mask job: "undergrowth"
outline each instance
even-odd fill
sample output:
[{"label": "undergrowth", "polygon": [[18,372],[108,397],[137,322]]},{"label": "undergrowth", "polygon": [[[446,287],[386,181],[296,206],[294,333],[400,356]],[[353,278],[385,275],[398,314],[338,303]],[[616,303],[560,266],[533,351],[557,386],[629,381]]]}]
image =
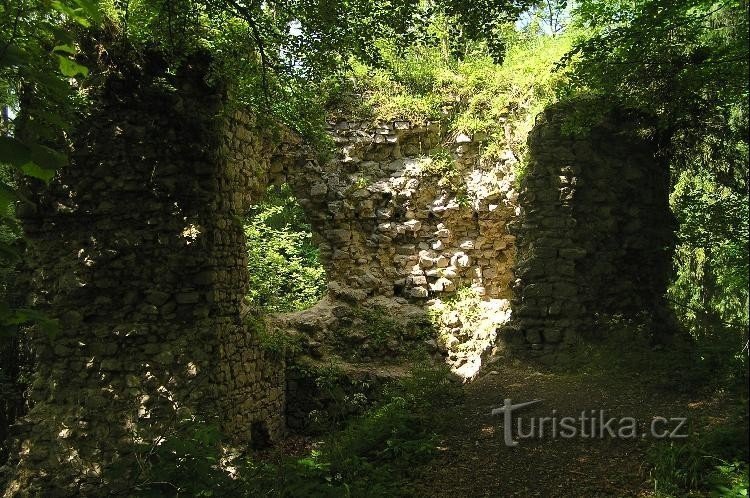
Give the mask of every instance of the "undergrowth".
[{"label": "undergrowth", "polygon": [[426,354],[424,341],[433,337],[434,333],[427,316],[410,319],[401,316],[395,316],[385,308],[376,306],[354,308],[348,324],[337,329],[334,345],[337,352],[353,360],[361,360],[374,357],[395,359],[405,357],[417,360],[423,358]]},{"label": "undergrowth", "polygon": [[[543,362],[556,372],[580,375],[601,375],[606,373],[608,378],[632,378],[633,372],[639,372],[639,382],[647,383],[654,388],[684,392],[692,392],[699,389],[707,392],[725,389],[739,391],[748,383],[748,373],[744,361],[731,361],[737,353],[733,343],[718,343],[710,337],[695,337],[680,329],[674,331],[672,335],[654,336],[650,326],[646,321],[635,319],[626,320],[620,317],[609,317],[606,321],[600,320],[595,334],[590,334],[574,347],[549,356]],[[645,370],[649,374],[640,376]]]},{"label": "undergrowth", "polygon": [[[443,52],[441,44],[415,44],[405,50],[398,50],[388,41],[378,42],[383,58],[381,67],[374,68],[353,60],[346,84],[336,89],[334,114],[376,121],[405,120],[415,123],[440,120],[447,124],[449,133],[464,133],[482,140],[481,161],[497,161],[509,147],[520,160],[517,173],[521,172],[526,151],[526,136],[534,125],[537,114],[565,93],[566,71],[556,69],[558,62],[571,47],[576,34],[573,30],[557,37],[540,37],[535,34],[515,30],[511,25],[504,27],[503,36],[509,49],[502,64],[495,63],[482,42],[471,43],[461,61]],[[448,36],[439,18],[432,27],[438,40]]]},{"label": "undergrowth", "polygon": [[251,306],[270,312],[298,311],[313,306],[322,296],[326,286],[325,271],[320,262],[318,249],[312,238],[312,228],[289,186],[270,186],[262,202],[252,207],[243,223],[247,242],[249,282],[247,300]]},{"label": "undergrowth", "polygon": [[748,400],[747,396],[748,374],[744,362],[731,361],[736,352],[734,344],[721,343],[704,336],[677,335],[670,340],[655,343],[647,327],[632,321],[613,320],[602,325],[601,338],[588,340],[571,351],[558,355],[550,368],[556,372],[576,376],[593,376],[603,379],[610,391],[620,382],[630,384],[635,380],[645,388],[673,393],[698,394],[704,398],[716,397],[731,405],[728,418],[719,419],[706,418],[704,427],[692,427],[689,439],[663,441],[650,448],[644,462],[655,496],[661,498],[684,497],[748,497]]},{"label": "undergrowth", "polygon": [[158,444],[144,444],[139,453],[137,479],[131,491],[143,496],[213,496],[338,497],[355,496],[388,497],[396,495],[407,479],[413,478],[414,466],[429,461],[436,453],[436,433],[450,421],[437,417],[437,408],[461,402],[461,386],[451,378],[447,369],[418,364],[409,376],[387,387],[381,402],[363,415],[354,419],[341,430],[328,436],[304,457],[286,458],[279,462],[263,461],[234,453],[223,442],[221,434],[212,424],[192,419],[183,420]]},{"label": "undergrowth", "polygon": [[739,417],[733,421],[737,425],[716,427],[695,436],[685,442],[665,442],[651,448],[647,456],[654,493],[658,497],[704,496],[739,497],[748,497],[748,444],[746,407],[737,407]]}]

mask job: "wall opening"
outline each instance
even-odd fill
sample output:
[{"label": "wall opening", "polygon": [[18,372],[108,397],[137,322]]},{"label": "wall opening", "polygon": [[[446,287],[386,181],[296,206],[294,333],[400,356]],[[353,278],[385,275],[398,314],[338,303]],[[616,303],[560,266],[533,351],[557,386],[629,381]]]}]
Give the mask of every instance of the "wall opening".
[{"label": "wall opening", "polygon": [[296,356],[287,359],[286,413],[288,425],[293,428],[309,427],[311,411],[326,411],[308,376],[297,371],[309,372],[336,363],[345,371],[341,385],[350,386],[352,379],[366,378],[375,386],[381,381],[371,378],[376,370],[380,376],[408,370],[409,366],[427,357],[436,363],[447,362],[454,373],[466,382],[478,375],[484,356],[493,350],[497,327],[509,320],[514,240],[506,228],[515,215],[516,194],[513,181],[516,161],[510,152],[492,161],[479,161],[483,137],[451,136],[440,122],[411,123],[406,121],[368,122],[338,119],[327,129],[337,150],[324,162],[301,157],[299,144],[292,144],[272,162],[264,180],[282,187],[271,187],[268,199],[280,193],[296,201],[310,223],[310,232],[319,236],[320,263],[325,266],[327,290],[315,306],[299,311],[278,308],[265,316],[264,331],[274,349],[292,339]]},{"label": "wall opening", "polygon": [[246,239],[249,284],[246,301],[252,308],[268,313],[279,313],[300,311],[310,308],[324,296],[327,284],[325,270],[321,261],[320,251],[313,234],[311,224],[288,184],[284,183],[279,185],[271,185],[260,202],[251,206],[242,221]]}]

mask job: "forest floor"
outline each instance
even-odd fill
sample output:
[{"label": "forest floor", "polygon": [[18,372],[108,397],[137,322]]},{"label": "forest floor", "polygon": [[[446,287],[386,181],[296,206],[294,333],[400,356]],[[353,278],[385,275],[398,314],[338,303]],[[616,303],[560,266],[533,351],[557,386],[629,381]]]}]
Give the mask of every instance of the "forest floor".
[{"label": "forest floor", "polygon": [[[429,459],[410,461],[408,446],[400,457],[398,447],[392,449],[399,466],[388,480],[398,488],[386,496],[423,497],[626,497],[687,496],[685,489],[693,490],[691,497],[719,496],[708,491],[717,487],[705,480],[723,461],[736,461],[738,448],[747,448],[747,399],[740,385],[722,385],[718,371],[692,365],[686,357],[661,350],[616,347],[613,351],[591,349],[552,367],[537,362],[500,356],[491,358],[477,378],[441,400],[449,404],[430,403],[422,434],[433,434],[428,446],[438,448]],[[320,445],[315,437],[293,435],[276,448],[275,455],[302,457]],[[503,414],[492,415],[492,410],[503,406],[505,398],[516,404],[537,400],[541,402],[513,411],[512,432],[516,446],[506,445]],[[523,438],[518,431],[528,434],[532,419],[538,424],[542,417],[556,418],[558,434],[551,434],[552,420],[544,421],[544,434]],[[397,369],[391,372],[396,378],[409,376],[408,369]],[[576,436],[565,438],[572,424],[577,430]],[[371,496],[361,489],[350,496]],[[580,421],[582,412],[588,419],[583,428]],[[600,426],[610,420],[611,432]],[[573,417],[564,428],[562,417]],[[366,472],[361,478],[369,491]],[[665,437],[673,430],[678,439]],[[657,461],[663,473],[654,472]],[[403,436],[394,434],[396,442]]]},{"label": "forest floor", "polygon": [[[649,448],[661,440],[641,434],[649,433],[653,417],[686,417],[689,421],[678,431],[691,437],[711,427],[731,423],[730,403],[726,394],[711,392],[686,392],[679,382],[653,378],[653,372],[625,374],[555,373],[524,363],[498,364],[490,366],[480,378],[465,386],[465,401],[454,407],[445,407],[446,429],[440,436],[439,456],[417,472],[414,484],[404,491],[406,495],[438,497],[525,496],[563,497],[650,496],[653,492],[646,456]],[[543,402],[519,411],[512,421],[515,433],[517,416],[523,418],[523,432],[528,431],[530,417],[563,416],[579,417],[582,411],[606,410],[606,418],[634,417],[639,423],[635,438],[597,437],[552,438],[546,425],[544,438],[515,439],[520,443],[513,448],[504,444],[503,415],[490,415],[491,410],[502,406],[504,398],[510,398],[514,404],[539,399]],[[676,428],[677,421],[657,425],[658,429]],[[615,433],[621,425],[614,424]]]}]

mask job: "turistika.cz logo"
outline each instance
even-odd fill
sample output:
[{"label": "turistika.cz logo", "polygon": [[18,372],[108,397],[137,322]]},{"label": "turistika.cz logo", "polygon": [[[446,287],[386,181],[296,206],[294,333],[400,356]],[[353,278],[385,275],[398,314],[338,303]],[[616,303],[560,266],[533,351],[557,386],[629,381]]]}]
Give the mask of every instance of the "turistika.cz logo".
[{"label": "turistika.cz logo", "polygon": [[503,435],[506,446],[516,446],[520,443],[515,439],[555,438],[570,439],[574,438],[593,439],[635,439],[651,437],[657,439],[679,439],[687,437],[687,417],[655,417],[648,423],[643,423],[633,417],[608,417],[606,410],[584,410],[577,417],[561,416],[554,409],[551,416],[543,417],[516,417],[515,432],[513,422],[513,412],[543,402],[539,399],[526,402],[513,404],[511,399],[504,399],[503,407],[492,409],[490,415],[503,415]]}]

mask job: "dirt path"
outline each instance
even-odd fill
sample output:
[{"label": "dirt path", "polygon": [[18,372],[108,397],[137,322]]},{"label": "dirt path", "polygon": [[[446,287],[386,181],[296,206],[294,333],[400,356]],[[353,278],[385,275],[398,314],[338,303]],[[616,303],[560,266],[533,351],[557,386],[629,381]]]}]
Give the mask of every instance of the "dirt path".
[{"label": "dirt path", "polygon": [[[721,405],[718,400],[701,400],[697,393],[679,393],[662,388],[644,387],[651,384],[634,375],[631,379],[543,372],[528,365],[497,365],[465,388],[466,396],[464,404],[445,410],[449,428],[441,436],[440,455],[422,471],[413,488],[405,491],[407,495],[436,497],[527,496],[560,497],[649,496],[650,487],[644,453],[658,441],[652,437],[640,438],[643,432],[649,432],[653,417],[688,417],[690,428],[686,427],[679,432],[687,433],[702,425]],[[511,398],[514,404],[540,398],[544,402],[519,412],[525,432],[529,426],[529,418],[557,415],[579,417],[583,410],[606,410],[606,418],[635,417],[639,422],[637,437],[629,439],[607,437],[603,439],[578,437],[567,439],[549,437],[550,425],[546,426],[546,438],[520,439],[517,447],[505,446],[503,434],[503,416],[490,416],[491,409],[502,406],[504,398]],[[675,428],[677,422],[666,424]]]}]

